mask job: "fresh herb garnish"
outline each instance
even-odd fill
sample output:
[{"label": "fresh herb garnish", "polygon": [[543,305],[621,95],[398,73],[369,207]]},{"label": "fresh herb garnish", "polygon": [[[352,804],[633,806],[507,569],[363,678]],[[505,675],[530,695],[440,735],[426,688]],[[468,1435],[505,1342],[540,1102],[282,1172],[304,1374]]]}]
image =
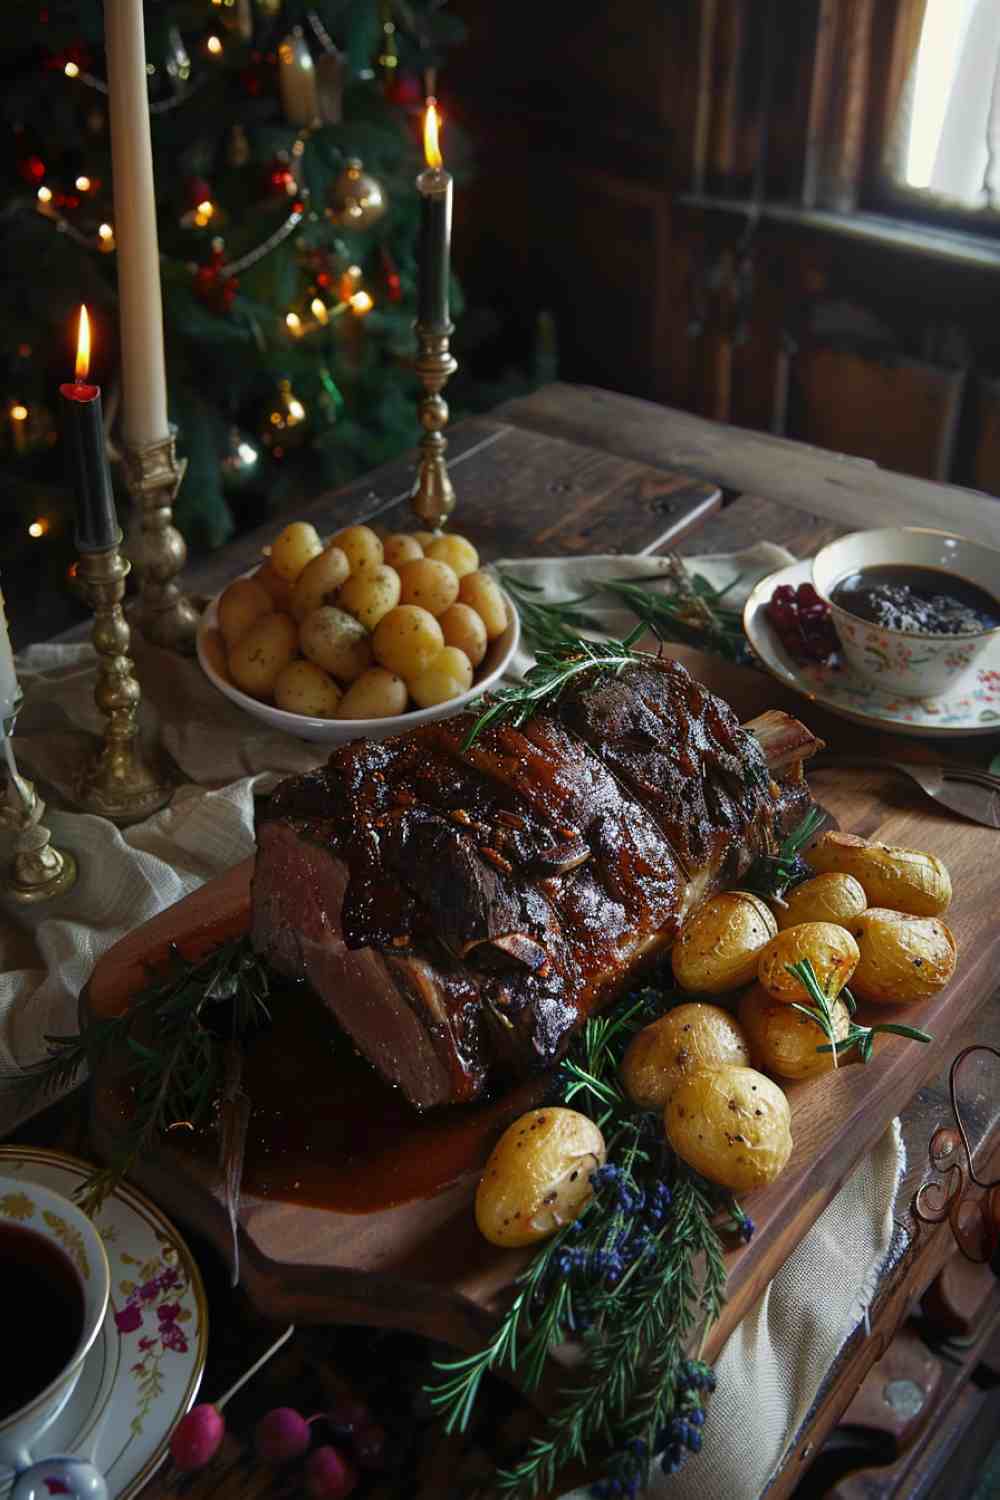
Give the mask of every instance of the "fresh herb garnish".
[{"label": "fresh herb garnish", "polygon": [[[919,1029],[896,1023],[879,1023],[870,1027],[860,1025],[851,1020],[846,1035],[838,1040],[836,1034],[833,1001],[823,990],[810,960],[805,959],[787,967],[787,971],[802,982],[813,1004],[807,1006],[793,1001],[793,1008],[814,1021],[827,1037],[827,1043],[817,1047],[818,1052],[832,1052],[835,1067],[840,1056],[856,1046],[861,1063],[869,1063],[873,1054],[874,1038],[877,1033],[889,1033],[925,1043],[933,1041],[931,1035]],[[843,999],[852,1017],[855,1010],[855,1002],[847,988],[841,990],[838,998]]]},{"label": "fresh herb garnish", "polygon": [[776,854],[758,855],[740,882],[742,888],[783,904],[784,895],[790,887],[812,877],[815,873],[801,857],[803,850],[822,826],[825,814],[814,806],[802,820],[784,839]]},{"label": "fresh herb garnish", "polygon": [[[721,1241],[714,1225],[720,1193],[683,1166],[666,1145],[658,1115],[639,1111],[622,1093],[617,1068],[629,1039],[680,995],[648,988],[622,1002],[612,1013],[589,1020],[560,1071],[560,1098],[600,1124],[608,1144],[608,1163],[593,1174],[594,1196],[579,1217],[542,1245],[518,1280],[516,1295],[491,1341],[475,1355],[437,1365],[443,1379],[429,1392],[450,1433],[468,1425],[483,1377],[489,1370],[515,1369],[527,1390],[538,1385],[549,1353],[568,1338],[582,1339],[587,1347],[586,1374],[563,1393],[563,1401],[517,1463],[497,1474],[500,1493],[532,1495],[554,1484],[559,1471],[569,1460],[593,1458],[592,1444],[612,1449],[598,1492],[634,1496],[648,1481],[655,1464],[672,1473],[701,1443],[704,1393],[714,1387],[714,1376],[688,1350],[719,1316],[724,1299],[725,1273]],[[725,1194],[737,1232],[748,1238],[753,1225]]]}]

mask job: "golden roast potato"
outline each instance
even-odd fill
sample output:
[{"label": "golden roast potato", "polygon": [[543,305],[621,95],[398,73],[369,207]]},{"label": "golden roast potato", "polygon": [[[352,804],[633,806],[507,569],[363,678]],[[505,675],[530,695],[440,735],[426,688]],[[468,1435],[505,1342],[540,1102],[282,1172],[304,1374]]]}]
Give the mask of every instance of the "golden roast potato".
[{"label": "golden roast potato", "polygon": [[491,575],[482,571],[476,571],[466,574],[460,579],[458,597],[460,601],[475,610],[482,620],[489,640],[497,639],[506,630],[508,623],[506,603],[499,585]]},{"label": "golden roast potato", "polygon": [[276,706],[285,711],[321,718],[334,718],[341,699],[341,689],[323,669],[311,661],[300,658],[292,661],[278,673],[273,686],[273,695]]},{"label": "golden roast potato", "polygon": [[406,685],[402,678],[382,667],[371,667],[359,675],[345,692],[340,702],[336,717],[340,719],[372,719],[394,717],[406,711],[408,704],[408,694]]},{"label": "golden roast potato", "polygon": [[467,574],[479,569],[479,557],[476,547],[463,536],[453,533],[447,533],[434,539],[425,549],[425,553],[429,558],[446,563],[454,572],[459,579]]},{"label": "golden roast potato", "polygon": [[[820,1026],[792,1006],[775,1000],[758,983],[741,996],[738,1013],[740,1023],[749,1044],[751,1060],[754,1066],[788,1079],[800,1079],[833,1070],[833,1052],[816,1050],[829,1044],[828,1038]],[[837,1041],[846,1038],[850,1024],[850,1017],[846,1004],[838,998],[831,1003]]]},{"label": "golden roast potato", "polygon": [[687,1076],[699,1070],[729,1064],[745,1066],[751,1062],[746,1040],[739,1025],[731,1014],[720,1007],[702,1002],[691,1002],[677,1006],[635,1035],[628,1046],[620,1066],[621,1081],[630,1099],[641,1109],[661,1110],[678,1084]]},{"label": "golden roast potato", "polygon": [[250,695],[261,699],[271,697],[277,675],[292,659],[296,653],[298,642],[295,623],[288,615],[273,612],[259,617],[229,652],[229,673],[236,686]]},{"label": "golden roast potato", "polygon": [[383,538],[384,562],[397,569],[404,563],[421,558],[424,554],[424,550],[416,536],[406,533],[392,533]]},{"label": "golden roast potato", "polygon": [[819,873],[833,872],[853,875],[863,887],[870,906],[896,910],[919,916],[935,916],[946,910],[951,901],[952,889],[949,873],[944,865],[936,856],[920,851],[871,842],[854,835],[828,830],[805,855],[806,862]]},{"label": "golden roast potato", "polygon": [[954,972],[957,956],[957,945],[953,933],[939,917],[913,917],[897,911],[873,907],[858,916],[851,925],[861,955],[851,983],[857,998],[882,1003],[908,1003],[925,999],[936,993],[948,983]]},{"label": "golden roast potato", "polygon": [[806,880],[794,887],[786,894],[784,907],[776,907],[775,913],[779,930],[808,922],[829,922],[850,927],[850,920],[866,909],[867,901],[863,885],[851,874],[828,872]]},{"label": "golden roast potato", "polygon": [[785,1167],[792,1149],[789,1104],[781,1088],[765,1075],[749,1067],[725,1066],[692,1074],[676,1087],[665,1108],[664,1123],[667,1140],[677,1155],[705,1177],[738,1193],[771,1183]]},{"label": "golden roast potato", "polygon": [[680,988],[693,992],[708,993],[728,991],[749,983],[755,976],[760,953],[777,931],[777,924],[769,906],[761,897],[749,892],[732,891],[719,894],[702,903],[685,921],[671,954],[674,975]]},{"label": "golden roast potato", "polygon": [[382,617],[375,629],[372,644],[376,661],[382,666],[409,681],[421,675],[444,647],[444,637],[437,619],[424,608],[414,605],[399,605]]},{"label": "golden roast potato", "polygon": [[342,682],[354,681],[371,663],[372,650],[368,635],[363,626],[348,613],[334,606],[322,606],[312,612],[300,623],[299,636],[302,651],[312,661]]},{"label": "golden roast potato", "polygon": [[272,609],[279,612],[288,613],[292,612],[292,584],[286,579],[281,577],[274,569],[268,557],[253,575],[254,581],[266,589],[272,601]]},{"label": "golden roast potato", "polygon": [[468,691],[472,687],[473,671],[471,663],[462,651],[452,646],[444,646],[423,671],[408,679],[409,694],[418,708],[429,708],[451,700]]},{"label": "golden roast potato", "polygon": [[454,603],[438,618],[446,644],[457,647],[468,657],[474,668],[480,665],[486,654],[488,643],[485,625],[480,617],[470,606],[460,603]]},{"label": "golden roast potato", "polygon": [[274,605],[268,591],[254,578],[240,578],[233,581],[223,592],[218,601],[217,612],[219,629],[228,648],[234,646],[262,614],[274,613]]},{"label": "golden roast potato", "polygon": [[769,942],[760,955],[757,971],[759,981],[774,1000],[785,1003],[812,1003],[809,995],[799,978],[788,972],[788,967],[806,959],[810,960],[820,987],[826,995],[832,998],[850,981],[859,957],[858,946],[850,932],[839,925],[827,922],[806,922],[781,931]]},{"label": "golden roast potato", "polygon": [[370,631],[374,630],[380,619],[398,604],[400,599],[400,577],[393,567],[383,564],[379,564],[352,575],[341,589],[337,597],[337,604],[355,617]]},{"label": "golden roast potato", "polygon": [[423,608],[436,617],[440,616],[456,602],[459,589],[458,578],[446,562],[426,557],[402,564],[399,569],[400,601],[405,605],[414,605]]},{"label": "golden roast potato", "polygon": [[334,603],[337,592],[350,576],[350,565],[346,556],[339,547],[329,546],[308,562],[296,579],[291,592],[291,611],[297,620],[301,621],[316,608]]},{"label": "golden roast potato", "polygon": [[323,544],[314,526],[310,523],[295,521],[285,527],[271,545],[270,566],[278,576],[290,583],[294,582],[310,560],[323,551]]},{"label": "golden roast potato", "polygon": [[384,559],[383,545],[381,540],[374,530],[368,526],[359,524],[345,528],[331,537],[328,545],[340,548],[347,557],[353,575],[381,565]]},{"label": "golden roast potato", "polygon": [[606,1146],[600,1129],[586,1116],[569,1108],[541,1108],[524,1114],[505,1131],[491,1153],[478,1186],[475,1203],[476,1222],[483,1235],[494,1244],[505,1247],[525,1246],[549,1237],[563,1225],[576,1218],[593,1193],[590,1176],[606,1159]]}]

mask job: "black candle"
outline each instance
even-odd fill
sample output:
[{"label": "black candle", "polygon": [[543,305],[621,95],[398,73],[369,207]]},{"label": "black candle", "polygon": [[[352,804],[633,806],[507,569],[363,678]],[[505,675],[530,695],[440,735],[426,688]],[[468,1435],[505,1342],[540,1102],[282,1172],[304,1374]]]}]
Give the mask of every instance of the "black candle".
[{"label": "black candle", "polygon": [[78,550],[88,552],[107,551],[121,540],[106,452],[100,387],[87,383],[90,351],[89,320],[84,306],[81,310],[75,381],[61,385],[63,428],[69,480],[77,495],[76,543]]},{"label": "black candle", "polygon": [[452,176],[443,169],[438,143],[438,118],[435,102],[429,99],[425,117],[424,142],[427,167],[417,178],[417,187],[420,197],[419,275],[417,321],[420,326],[433,330],[447,331],[450,327],[449,303],[450,248],[453,189]]}]

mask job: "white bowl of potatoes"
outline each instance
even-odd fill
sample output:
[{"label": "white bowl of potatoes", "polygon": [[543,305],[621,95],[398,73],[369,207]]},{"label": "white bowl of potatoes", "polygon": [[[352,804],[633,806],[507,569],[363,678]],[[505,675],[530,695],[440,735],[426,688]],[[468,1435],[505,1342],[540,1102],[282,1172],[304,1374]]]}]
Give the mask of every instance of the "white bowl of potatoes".
[{"label": "white bowl of potatoes", "polygon": [[394,533],[382,536],[366,525],[349,526],[323,542],[311,523],[296,521],[283,528],[260,566],[234,580],[204,609],[197,636],[198,658],[204,673],[220,692],[265,724],[304,739],[333,745],[357,738],[380,739],[459,712],[499,680],[517,649],[520,632],[517,610],[490,573],[480,571],[477,550],[460,534]]}]

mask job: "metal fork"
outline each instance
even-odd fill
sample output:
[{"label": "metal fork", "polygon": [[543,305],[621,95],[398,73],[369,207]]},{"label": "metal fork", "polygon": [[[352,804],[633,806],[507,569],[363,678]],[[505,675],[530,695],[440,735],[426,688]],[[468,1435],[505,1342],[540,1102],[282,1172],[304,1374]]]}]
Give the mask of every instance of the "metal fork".
[{"label": "metal fork", "polygon": [[968,766],[932,765],[889,761],[871,757],[834,755],[822,755],[813,763],[817,769],[857,766],[896,770],[916,783],[927,796],[960,815],[985,826],[1000,829],[1000,777],[980,768]]}]

